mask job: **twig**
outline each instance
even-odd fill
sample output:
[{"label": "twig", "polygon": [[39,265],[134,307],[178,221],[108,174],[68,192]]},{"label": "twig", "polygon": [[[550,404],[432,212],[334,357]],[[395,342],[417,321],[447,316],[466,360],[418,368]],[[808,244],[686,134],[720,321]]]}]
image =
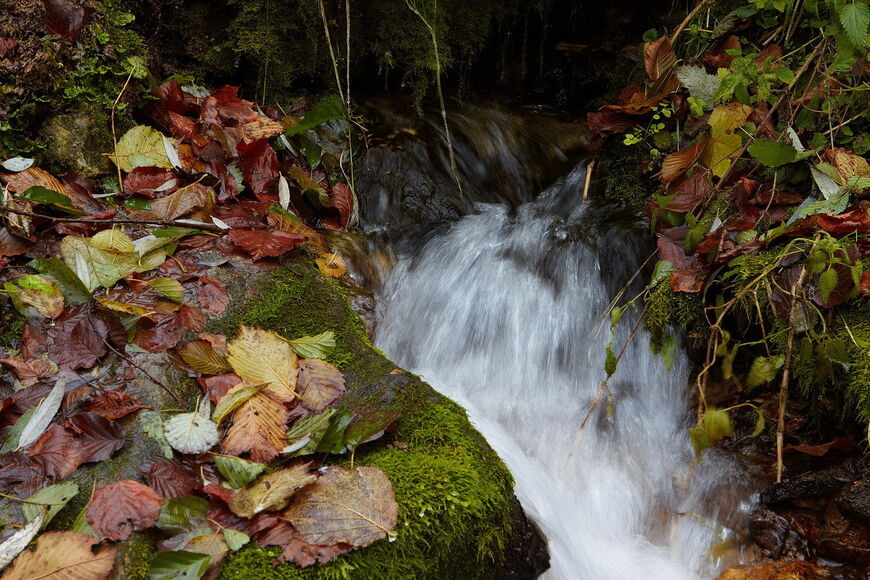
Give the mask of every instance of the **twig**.
[{"label": "twig", "polygon": [[342,87],[340,75],[334,50],[332,45],[328,22],[323,2],[323,0],[318,0],[319,8],[324,31],[327,42],[330,55],[333,66],[336,83],[340,98],[344,103],[345,97]]},{"label": "twig", "polygon": [[679,36],[695,16],[709,4],[715,3],[715,0],[701,0],[679,25],[670,39],[671,44],[673,45]]},{"label": "twig", "polygon": [[776,434],[776,451],[777,455],[776,468],[777,473],[776,482],[780,483],[782,479],[783,467],[783,446],[784,434],[785,412],[788,394],[788,388],[790,377],[790,368],[792,360],[792,354],[795,332],[794,326],[790,326],[787,341],[787,349],[779,395],[779,406],[777,427]]},{"label": "twig", "polygon": [[206,224],[193,224],[181,221],[147,220],[121,219],[98,219],[72,218],[52,216],[17,210],[6,207],[0,207],[0,213],[10,213],[29,217],[46,219],[54,222],[75,223],[100,224],[124,224],[147,225],[155,225],[187,228],[218,232],[224,232],[221,228],[216,225]]},{"label": "twig", "polygon": [[582,198],[582,201],[586,201],[588,199],[588,195],[591,182],[591,179],[596,160],[593,159],[588,163],[585,176],[585,180]]},{"label": "twig", "polygon": [[[117,153],[117,140],[115,122],[115,114],[117,106],[125,91],[136,69],[135,64],[133,68],[129,73],[118,95],[114,101],[110,113],[110,123],[114,149],[113,153]],[[119,191],[123,191],[123,182],[120,165],[115,158],[119,188]]]}]

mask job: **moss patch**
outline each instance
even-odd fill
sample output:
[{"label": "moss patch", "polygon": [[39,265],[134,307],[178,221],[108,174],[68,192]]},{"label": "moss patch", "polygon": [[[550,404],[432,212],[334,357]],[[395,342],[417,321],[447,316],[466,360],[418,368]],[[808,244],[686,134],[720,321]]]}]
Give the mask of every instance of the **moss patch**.
[{"label": "moss patch", "polygon": [[[226,560],[221,577],[229,579],[280,578],[427,578],[450,577],[473,578],[493,577],[495,568],[502,562],[513,527],[513,481],[506,467],[468,420],[462,408],[430,388],[418,378],[399,369],[369,344],[363,325],[335,284],[305,262],[298,261],[278,270],[233,283],[224,275],[236,300],[226,316],[207,330],[233,336],[239,324],[267,327],[289,338],[331,330],[336,333],[337,347],[331,358],[346,374],[349,389],[340,404],[347,408],[401,410],[397,429],[384,440],[359,450],[354,463],[380,467],[392,481],[400,509],[395,542],[384,541],[335,559],[327,565],[302,569],[291,565],[271,566],[280,550],[249,547]],[[399,441],[409,446],[407,451],[387,446],[388,441]]]}]

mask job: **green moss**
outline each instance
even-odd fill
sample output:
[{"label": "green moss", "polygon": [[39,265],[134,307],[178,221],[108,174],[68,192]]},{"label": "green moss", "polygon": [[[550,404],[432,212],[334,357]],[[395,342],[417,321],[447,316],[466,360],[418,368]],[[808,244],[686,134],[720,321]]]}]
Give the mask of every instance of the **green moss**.
[{"label": "green moss", "polygon": [[399,507],[397,536],[393,543],[385,540],[340,557],[328,564],[302,569],[289,564],[271,567],[280,550],[249,547],[230,557],[223,567],[222,579],[296,578],[478,578],[491,577],[493,568],[502,562],[512,528],[513,484],[508,470],[478,432],[474,430],[460,406],[435,392],[418,378],[398,369],[369,344],[363,325],[337,287],[308,264],[298,262],[232,289],[247,296],[221,321],[208,330],[232,335],[239,324],[262,326],[291,337],[332,329],[336,333],[337,347],[333,360],[344,370],[350,387],[340,403],[343,407],[371,409],[392,408],[403,413],[390,439],[407,444],[407,451],[385,446],[386,440],[358,450],[354,463],[380,467],[392,481]]}]

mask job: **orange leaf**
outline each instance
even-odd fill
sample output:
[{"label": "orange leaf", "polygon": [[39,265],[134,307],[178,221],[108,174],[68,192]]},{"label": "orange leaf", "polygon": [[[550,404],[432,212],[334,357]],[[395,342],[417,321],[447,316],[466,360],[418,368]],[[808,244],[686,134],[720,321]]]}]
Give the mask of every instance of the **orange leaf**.
[{"label": "orange leaf", "polygon": [[645,43],[644,48],[644,62],[647,74],[650,81],[655,81],[671,71],[676,63],[676,57],[673,46],[667,36],[663,36],[652,42]]},{"label": "orange leaf", "polygon": [[677,179],[689,169],[698,159],[703,151],[706,144],[706,139],[678,152],[672,153],[666,156],[663,162],[660,174],[660,180],[665,183],[669,183]]}]

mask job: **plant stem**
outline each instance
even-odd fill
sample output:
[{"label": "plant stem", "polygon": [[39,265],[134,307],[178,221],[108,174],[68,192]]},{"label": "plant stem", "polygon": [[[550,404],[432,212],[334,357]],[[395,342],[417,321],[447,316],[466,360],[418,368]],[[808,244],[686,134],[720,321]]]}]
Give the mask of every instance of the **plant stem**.
[{"label": "plant stem", "polygon": [[5,207],[0,207],[0,213],[8,213],[30,217],[46,219],[54,222],[73,223],[100,224],[122,224],[153,225],[179,227],[217,232],[224,232],[221,228],[216,225],[206,224],[194,224],[178,221],[150,220],[118,219],[98,219],[72,218],[52,216],[17,210]]}]

